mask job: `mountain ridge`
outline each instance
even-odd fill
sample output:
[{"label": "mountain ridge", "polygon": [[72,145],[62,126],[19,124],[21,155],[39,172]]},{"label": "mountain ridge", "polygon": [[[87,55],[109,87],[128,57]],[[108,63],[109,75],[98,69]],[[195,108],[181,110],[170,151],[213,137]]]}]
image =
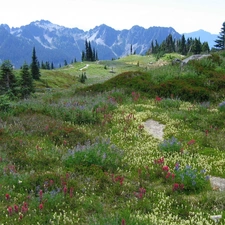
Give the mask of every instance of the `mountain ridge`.
[{"label": "mountain ridge", "polygon": [[151,42],[156,40],[159,44],[166,39],[166,38],[170,33],[174,39],[180,39],[182,36],[171,27],[164,27],[154,26],[147,29],[135,24],[131,29],[116,30],[106,24],[102,24],[93,28],[88,31],[85,31],[76,27],[74,28],[69,28],[55,24],[54,24],[47,20],[38,20],[30,23],[30,24],[15,28],[15,27],[10,28],[7,24],[0,24],[0,62],[6,59],[10,59],[15,67],[19,67],[25,62],[30,63],[31,59],[32,48],[35,47],[38,59],[44,61],[53,62],[56,67],[63,63],[65,60],[69,62],[75,59],[80,62],[82,52],[85,48],[84,44],[85,40],[90,41],[92,46],[97,50],[99,59],[103,60],[122,57],[130,53],[130,46],[132,45],[134,51],[138,54],[145,54],[151,44]]}]

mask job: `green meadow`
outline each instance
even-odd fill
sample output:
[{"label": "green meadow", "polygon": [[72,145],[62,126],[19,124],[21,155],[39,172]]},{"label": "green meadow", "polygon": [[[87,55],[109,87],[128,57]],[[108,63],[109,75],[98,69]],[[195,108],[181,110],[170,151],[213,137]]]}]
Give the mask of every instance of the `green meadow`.
[{"label": "green meadow", "polygon": [[[177,54],[167,54],[158,60],[153,56],[132,55],[109,61],[87,62],[78,62],[55,70],[41,70],[41,79],[35,82],[36,92],[26,99],[14,101],[0,98],[0,224],[47,224],[115,225],[162,225],[225,224],[225,191],[209,182],[212,177],[225,178],[225,51],[220,51],[207,58],[190,62],[182,67],[178,65],[172,65],[172,59],[184,57]],[[164,125],[163,139],[156,138],[145,129],[144,122],[151,119]],[[85,73],[87,79],[82,84],[79,79]],[[221,218],[216,222],[211,218],[218,214]]]}]

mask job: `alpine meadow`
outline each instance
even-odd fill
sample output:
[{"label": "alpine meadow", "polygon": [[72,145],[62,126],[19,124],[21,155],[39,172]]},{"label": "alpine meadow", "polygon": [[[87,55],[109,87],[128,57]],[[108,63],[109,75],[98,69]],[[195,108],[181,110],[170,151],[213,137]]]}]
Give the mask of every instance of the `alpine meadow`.
[{"label": "alpine meadow", "polygon": [[170,34],[161,42],[151,41],[145,54],[137,54],[136,45],[130,45],[125,56],[101,61],[102,53],[89,39],[84,39],[82,53],[79,58],[62,61],[61,65],[56,67],[51,61],[43,61],[39,56],[39,51],[34,46],[30,54],[31,63],[27,62],[16,69],[10,59],[2,61],[0,71],[0,224],[5,225],[45,225],[76,225],[202,225],[225,224],[225,46],[225,21],[212,49],[207,43],[195,38],[185,38],[184,34],[177,40]]}]

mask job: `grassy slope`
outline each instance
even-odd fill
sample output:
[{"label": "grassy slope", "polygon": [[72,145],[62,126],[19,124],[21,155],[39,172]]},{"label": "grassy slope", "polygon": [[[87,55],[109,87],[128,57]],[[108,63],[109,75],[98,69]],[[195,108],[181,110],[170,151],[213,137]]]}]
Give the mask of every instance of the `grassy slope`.
[{"label": "grassy slope", "polygon": [[[121,224],[122,219],[126,220],[127,224],[149,224],[153,223],[162,224],[190,224],[192,219],[196,223],[206,219],[209,224],[213,224],[207,215],[214,214],[224,214],[225,203],[223,193],[204,190],[199,193],[173,193],[171,189],[172,181],[165,181],[164,177],[155,171],[154,160],[163,156],[167,165],[172,169],[178,160],[183,167],[188,164],[196,168],[205,168],[210,175],[225,177],[225,169],[223,138],[225,134],[223,123],[225,119],[224,114],[218,112],[215,104],[207,108],[198,103],[183,102],[178,100],[156,102],[152,99],[142,98],[132,83],[133,95],[119,90],[109,92],[85,94],[73,91],[78,87],[85,87],[108,80],[109,86],[118,79],[117,75],[123,72],[132,71],[145,71],[147,66],[150,71],[156,83],[155,74],[165,77],[177,76],[171,67],[162,67],[156,70],[155,65],[167,64],[170,56],[156,63],[152,57],[133,55],[113,61],[103,61],[98,63],[76,63],[71,66],[53,71],[42,71],[41,81],[35,82],[40,91],[33,98],[13,104],[10,112],[1,114],[0,125],[0,165],[1,171],[0,208],[3,213],[0,217],[1,223],[15,224],[22,222],[26,224],[49,224],[50,219],[55,224],[83,224]],[[123,159],[119,170],[108,171],[104,173],[100,167],[92,166],[88,167],[71,164],[63,165],[63,160],[77,144],[88,146],[87,140],[94,141],[96,136],[109,138],[112,143],[124,151]],[[192,154],[164,154],[157,148],[159,141],[148,135],[142,128],[142,122],[151,117],[166,125],[165,138],[175,136],[180,140],[185,151]],[[8,216],[7,207],[17,205],[22,209],[24,202],[28,202],[28,212],[21,212],[23,217],[21,222],[18,213],[13,211],[12,216]],[[78,80],[81,70],[86,64],[90,64],[86,71],[88,79],[85,84],[81,84]],[[136,197],[140,192],[139,187],[146,188],[146,193],[142,199]],[[197,142],[191,146],[186,143],[193,139]],[[205,130],[209,130],[209,137],[205,135]],[[44,193],[40,200],[40,188]],[[44,210],[39,208],[43,202]],[[151,170],[149,175],[146,165]],[[112,179],[112,172],[117,180]],[[5,199],[8,192],[10,199]],[[115,73],[109,73],[112,68]],[[133,82],[131,76],[128,82]],[[94,160],[94,155],[90,158]]]}]

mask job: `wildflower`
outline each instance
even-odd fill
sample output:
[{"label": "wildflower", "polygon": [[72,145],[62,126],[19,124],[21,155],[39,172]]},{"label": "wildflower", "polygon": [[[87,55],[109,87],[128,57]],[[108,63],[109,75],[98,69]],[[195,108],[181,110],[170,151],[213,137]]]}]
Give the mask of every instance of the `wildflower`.
[{"label": "wildflower", "polygon": [[205,130],[205,135],[208,136],[209,131],[207,130]]},{"label": "wildflower", "polygon": [[143,194],[147,193],[146,192],[146,189],[144,188],[139,188],[139,192]]},{"label": "wildflower", "polygon": [[163,99],[158,96],[156,96],[155,99],[156,102],[159,102]]},{"label": "wildflower", "polygon": [[164,171],[168,172],[169,171],[169,167],[166,165],[167,166],[163,166],[162,169]]},{"label": "wildflower", "polygon": [[40,202],[42,199],[43,195],[43,191],[41,189],[39,192]]},{"label": "wildflower", "polygon": [[5,195],[6,200],[9,200],[10,198],[10,196],[7,192]]},{"label": "wildflower", "polygon": [[66,195],[67,191],[67,189],[66,184],[63,189],[64,195]]},{"label": "wildflower", "polygon": [[70,191],[70,198],[74,197],[73,196],[74,187],[73,189],[71,186]]},{"label": "wildflower", "polygon": [[41,211],[43,208],[43,203],[40,203],[39,208]]},{"label": "wildflower", "polygon": [[13,211],[13,209],[10,205],[7,210],[8,210],[9,216],[11,216]]},{"label": "wildflower", "polygon": [[25,202],[24,201],[21,211],[23,212],[21,213],[26,213],[28,210],[28,204]]},{"label": "wildflower", "polygon": [[121,224],[122,225],[126,225],[125,219],[122,219]]},{"label": "wildflower", "polygon": [[179,190],[180,186],[178,183],[174,183],[173,186],[173,191],[175,191]]},{"label": "wildflower", "polygon": [[14,210],[17,214],[19,211],[19,207],[16,205],[14,205]]},{"label": "wildflower", "polygon": [[179,165],[180,167],[179,163],[176,163],[175,165],[175,169],[176,171],[179,170]]},{"label": "wildflower", "polygon": [[164,162],[164,157],[162,157],[156,160],[154,160],[154,163],[157,164],[163,164]]},{"label": "wildflower", "polygon": [[23,216],[23,214],[20,214],[19,216],[19,220],[22,220]]},{"label": "wildflower", "polygon": [[169,171],[166,175],[166,179],[168,179],[170,177],[171,173]]},{"label": "wildflower", "polygon": [[187,143],[189,146],[195,144],[196,141],[193,139],[191,140]]}]

